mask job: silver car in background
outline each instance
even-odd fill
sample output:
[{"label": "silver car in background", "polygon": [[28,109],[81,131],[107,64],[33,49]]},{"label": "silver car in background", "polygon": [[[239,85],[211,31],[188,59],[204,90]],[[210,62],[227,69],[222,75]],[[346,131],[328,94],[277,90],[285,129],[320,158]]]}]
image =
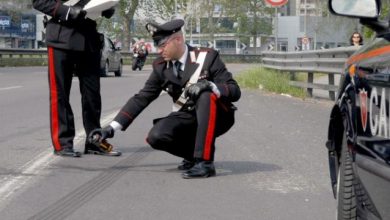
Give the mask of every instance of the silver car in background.
[{"label": "silver car in background", "polygon": [[120,53],[120,48],[115,48],[115,47],[112,41],[106,36],[104,36],[104,45],[102,50],[101,65],[100,63],[101,72],[101,76],[105,77],[106,76],[108,75],[108,72],[114,72],[115,76],[121,77],[123,68],[123,62],[122,57]]}]

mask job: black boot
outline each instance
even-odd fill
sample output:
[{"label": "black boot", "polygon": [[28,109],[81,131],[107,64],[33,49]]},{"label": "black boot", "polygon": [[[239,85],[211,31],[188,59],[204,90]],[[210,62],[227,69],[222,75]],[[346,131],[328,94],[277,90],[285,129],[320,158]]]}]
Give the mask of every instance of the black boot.
[{"label": "black boot", "polygon": [[216,175],[216,171],[214,165],[212,161],[198,161],[200,162],[196,162],[194,166],[190,169],[182,174],[182,177],[186,179],[199,178],[205,178],[209,177],[214,176]]},{"label": "black boot", "polygon": [[188,170],[192,168],[195,164],[195,161],[187,160],[188,159],[183,159],[183,160],[179,165],[177,168],[179,170]]},{"label": "black boot", "polygon": [[118,151],[114,151],[112,145],[105,140],[104,140],[98,145],[100,146],[94,145],[96,144],[87,143],[85,146],[84,154],[91,154],[109,156],[120,156],[122,153]]},{"label": "black boot", "polygon": [[54,154],[59,156],[66,157],[81,157],[81,153],[77,151],[75,151],[71,148],[65,148],[59,151],[54,150]]}]

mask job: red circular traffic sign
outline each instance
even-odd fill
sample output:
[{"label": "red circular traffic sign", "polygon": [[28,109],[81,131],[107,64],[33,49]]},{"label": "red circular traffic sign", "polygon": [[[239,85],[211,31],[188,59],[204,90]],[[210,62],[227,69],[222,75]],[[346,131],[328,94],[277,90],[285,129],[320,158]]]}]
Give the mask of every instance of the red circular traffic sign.
[{"label": "red circular traffic sign", "polygon": [[289,0],[266,0],[267,3],[274,7],[285,5],[288,1]]}]

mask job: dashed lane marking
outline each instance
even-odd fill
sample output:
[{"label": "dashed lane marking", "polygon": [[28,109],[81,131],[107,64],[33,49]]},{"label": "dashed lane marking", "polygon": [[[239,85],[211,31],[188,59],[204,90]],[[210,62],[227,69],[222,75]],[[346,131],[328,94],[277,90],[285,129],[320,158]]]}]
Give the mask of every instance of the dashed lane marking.
[{"label": "dashed lane marking", "polygon": [[0,88],[0,91],[7,90],[15,89],[24,87],[22,86],[12,86],[10,87],[6,87]]}]

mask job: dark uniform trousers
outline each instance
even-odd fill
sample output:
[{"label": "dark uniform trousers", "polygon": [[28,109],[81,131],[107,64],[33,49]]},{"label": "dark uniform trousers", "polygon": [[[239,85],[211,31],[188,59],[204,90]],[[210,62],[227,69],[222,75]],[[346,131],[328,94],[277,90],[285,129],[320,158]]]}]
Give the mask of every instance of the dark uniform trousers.
[{"label": "dark uniform trousers", "polygon": [[52,140],[55,150],[61,150],[65,148],[73,148],[73,141],[75,134],[74,118],[71,106],[69,100],[73,74],[76,73],[79,80],[80,91],[82,98],[82,114],[84,127],[87,135],[94,129],[100,127],[101,104],[99,72],[100,56],[100,51],[89,52],[81,51],[77,51],[48,47],[49,69],[50,109],[51,131]]},{"label": "dark uniform trousers", "polygon": [[[50,108],[51,137],[54,149],[57,151],[67,148],[73,148],[73,140],[75,133],[74,116],[69,101],[73,73],[78,75],[80,83],[80,90],[82,98],[82,108],[83,124],[87,134],[92,130],[96,128],[100,128],[101,103],[99,74],[100,56],[102,45],[102,36],[97,32],[96,25],[96,21],[89,19],[67,20],[69,13],[69,6],[63,4],[68,0],[32,0],[33,7],[44,14],[51,16],[51,19],[45,23],[46,29],[46,43],[48,47],[49,70]],[[82,0],[77,3],[78,6],[84,6],[89,0]]]},{"label": "dark uniform trousers", "polygon": [[229,130],[234,123],[234,111],[231,109],[224,106],[212,92],[203,92],[198,99],[193,111],[180,111],[170,113],[167,117],[156,119],[154,121],[154,125],[147,137],[147,142],[155,149],[162,150],[177,156],[190,160],[199,159],[209,161],[213,161],[214,159],[216,137],[220,136]]}]

